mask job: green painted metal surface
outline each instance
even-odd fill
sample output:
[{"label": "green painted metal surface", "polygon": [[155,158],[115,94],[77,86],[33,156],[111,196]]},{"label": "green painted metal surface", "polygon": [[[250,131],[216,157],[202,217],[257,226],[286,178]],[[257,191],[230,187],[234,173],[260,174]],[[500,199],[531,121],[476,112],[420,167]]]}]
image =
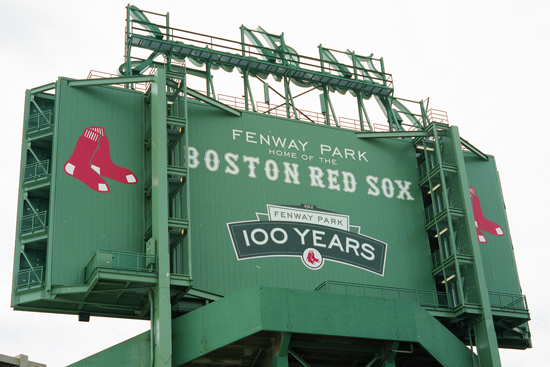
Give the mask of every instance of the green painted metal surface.
[{"label": "green painted metal surface", "polygon": [[168,181],[167,170],[168,154],[166,128],[166,92],[165,73],[164,69],[158,69],[155,77],[156,81],[151,88],[151,126],[152,130],[151,145],[152,167],[152,238],[156,240],[156,251],[159,262],[159,270],[158,285],[153,289],[151,324],[154,338],[152,342],[155,366],[172,366],[172,354],[170,284],[170,244],[168,228]]},{"label": "green painted metal surface", "polygon": [[[417,183],[415,150],[410,142],[402,140],[360,140],[350,131],[243,112],[243,118],[236,118],[216,109],[197,104],[189,104],[189,163],[194,182],[202,183],[191,187],[191,215],[194,224],[193,263],[196,288],[225,296],[236,290],[255,285],[265,285],[312,290],[327,279],[419,289],[435,290],[428,262],[429,251],[422,215],[422,202]],[[257,213],[267,213],[269,205],[298,206],[302,204],[349,217],[349,225],[360,226],[359,233],[386,242],[387,250],[383,274],[377,274],[340,262],[326,261],[321,269],[312,271],[301,262],[300,256],[286,257],[282,247],[292,245],[284,240],[276,250],[272,245],[270,250],[282,252],[277,257],[268,251],[263,255],[272,257],[239,260],[228,229],[228,223],[257,220]],[[329,228],[310,228],[327,232],[313,245],[311,231],[304,238],[303,250],[313,246],[327,256],[354,252],[344,246],[330,246]],[[307,231],[309,224],[321,224],[316,217],[311,220],[289,220],[288,224],[301,223],[307,225],[299,231]],[[272,212],[274,221],[285,220]],[[319,181],[312,176],[312,171],[319,174]],[[286,167],[297,175],[291,177]],[[294,229],[286,227],[290,236]]]},{"label": "green painted metal surface", "polygon": [[[52,249],[56,253],[52,260],[52,284],[68,286],[73,285],[84,284],[84,268],[94,252],[99,249],[134,252],[143,252],[143,94],[134,91],[108,87],[68,87],[68,80],[62,79],[57,93],[59,113],[56,123],[58,131],[55,141],[56,160],[54,164],[54,189],[50,199],[55,210],[51,217]],[[94,148],[82,144],[93,141],[83,136],[90,127],[102,127],[109,142],[111,160],[115,165],[131,170],[137,179],[137,184],[125,184],[112,179],[99,177],[92,172],[90,167],[79,166],[79,162],[89,162]],[[106,184],[110,192],[101,192],[95,191],[75,176],[89,174],[94,181],[92,185]],[[68,175],[66,165],[72,162],[75,166],[73,176]]]},{"label": "green painted metal surface", "polygon": [[150,349],[151,339],[150,332],[148,331],[137,336],[111,347],[108,350],[97,353],[72,364],[67,367],[107,367],[122,366],[145,367],[151,367],[151,347]]},{"label": "green painted metal surface", "polygon": [[441,324],[420,307],[411,303],[393,300],[385,300],[373,298],[261,287],[255,287],[241,291],[179,318],[173,321],[174,345],[174,364],[178,366],[245,337],[262,330],[308,334],[340,336],[414,342],[420,343],[435,358],[444,366],[471,366],[473,354]]},{"label": "green painted metal surface", "polygon": [[[487,230],[481,229],[481,233],[487,242],[479,244],[484,266],[487,288],[491,291],[520,294],[521,289],[514,257],[513,248],[499,176],[494,157],[488,155],[489,161],[484,161],[469,153],[464,153],[469,187],[475,188],[475,194],[478,198],[484,218],[495,224],[487,223]],[[501,228],[502,235],[497,234],[497,226]]]},{"label": "green painted metal surface", "polygon": [[[418,305],[407,302],[355,296],[263,287],[253,287],[238,292],[212,304],[173,320],[173,366],[183,366],[198,358],[197,363],[207,363],[208,354],[247,337],[263,331],[282,332],[290,338],[281,340],[281,362],[285,363],[284,346],[289,344],[289,350],[302,347],[319,348],[324,344],[293,342],[295,335],[311,335],[375,339],[418,343],[428,352],[432,359],[444,366],[476,366],[475,355],[448,330]],[[142,366],[149,362],[148,345],[149,331],[104,351],[71,365],[71,367],[116,366],[121,363]],[[345,350],[354,350],[358,353],[373,353],[376,348],[346,344]],[[339,346],[332,346],[337,353]]]}]

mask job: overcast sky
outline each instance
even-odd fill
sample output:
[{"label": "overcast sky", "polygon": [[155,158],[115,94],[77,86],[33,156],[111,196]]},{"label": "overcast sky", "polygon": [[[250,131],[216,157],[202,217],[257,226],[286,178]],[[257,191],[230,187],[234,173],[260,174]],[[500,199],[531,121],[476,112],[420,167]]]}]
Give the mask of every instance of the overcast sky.
[{"label": "overcast sky", "polygon": [[[272,33],[285,32],[285,41],[301,54],[316,56],[318,44],[340,50],[355,50],[358,54],[384,57],[386,71],[394,75],[395,96],[415,100],[430,98],[430,107],[447,111],[450,123],[458,126],[462,137],[484,152],[495,156],[500,174],[521,283],[530,308],[533,349],[525,351],[501,351],[502,365],[508,367],[541,365],[541,360],[547,360],[547,347],[550,343],[549,287],[541,277],[543,269],[548,268],[550,253],[546,231],[549,221],[548,209],[550,205],[548,164],[550,127],[545,116],[549,98],[550,1],[519,1],[344,1],[218,1],[139,1],[133,4],[143,9],[163,13],[170,12],[171,26],[215,36],[239,40],[241,23],[253,29],[258,25]],[[17,197],[25,90],[55,81],[60,75],[84,80],[91,69],[114,73],[123,60],[126,0],[92,1],[3,1],[0,16],[0,71],[2,75],[0,98],[4,143],[0,145],[1,205],[0,235],[4,240],[0,247],[0,354],[12,355],[25,354],[32,360],[56,367],[74,362],[148,329],[148,322],[94,318],[88,323],[79,323],[76,316],[56,315],[12,311],[10,303]],[[243,91],[236,85],[232,95],[239,96]],[[339,115],[348,116],[344,110]]]}]

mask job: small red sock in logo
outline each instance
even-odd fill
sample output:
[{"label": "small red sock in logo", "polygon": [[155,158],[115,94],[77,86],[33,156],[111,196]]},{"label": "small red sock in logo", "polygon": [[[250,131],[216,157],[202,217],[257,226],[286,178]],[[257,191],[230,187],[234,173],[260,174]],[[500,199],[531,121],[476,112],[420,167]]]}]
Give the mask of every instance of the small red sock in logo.
[{"label": "small red sock in logo", "polygon": [[308,253],[307,259],[306,259],[309,263],[314,264],[319,262],[319,259],[315,258],[314,252],[311,249]]},{"label": "small red sock in logo", "polygon": [[97,133],[101,136],[98,148],[91,161],[91,168],[101,176],[110,178],[118,182],[126,184],[137,184],[137,179],[133,172],[126,168],[115,165],[111,160],[109,140],[105,135],[105,131],[103,127],[91,127],[89,128]]}]

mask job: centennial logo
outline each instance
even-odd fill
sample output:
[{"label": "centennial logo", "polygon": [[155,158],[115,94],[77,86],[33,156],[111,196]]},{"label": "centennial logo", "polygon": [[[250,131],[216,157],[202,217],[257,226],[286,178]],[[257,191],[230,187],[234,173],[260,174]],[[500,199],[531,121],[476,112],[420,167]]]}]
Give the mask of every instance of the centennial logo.
[{"label": "centennial logo", "polygon": [[321,269],[326,261],[336,262],[368,271],[383,276],[384,274],[387,244],[379,240],[360,234],[360,226],[351,225],[349,216],[319,209],[312,205],[290,206],[275,205],[267,204],[267,213],[256,213],[257,220],[226,223],[232,241],[237,259],[241,260],[270,257],[299,257],[305,266],[313,270]]}]

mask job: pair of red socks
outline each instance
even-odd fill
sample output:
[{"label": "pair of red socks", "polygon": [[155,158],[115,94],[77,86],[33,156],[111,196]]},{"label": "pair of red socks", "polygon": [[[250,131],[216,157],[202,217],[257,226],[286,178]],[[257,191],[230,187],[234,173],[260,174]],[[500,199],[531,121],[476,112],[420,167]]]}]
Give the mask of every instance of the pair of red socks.
[{"label": "pair of red socks", "polygon": [[72,155],[64,166],[64,171],[69,175],[76,178],[95,191],[103,193],[110,192],[109,187],[103,177],[109,178],[121,183],[128,184],[135,184],[138,182],[136,176],[128,169],[116,165],[111,161],[109,140],[105,135],[105,129],[102,127],[88,127],[79,138]]},{"label": "pair of red socks", "polygon": [[474,187],[469,187],[470,194],[474,215],[478,240],[481,243],[485,243],[488,241],[484,235],[480,230],[485,231],[493,235],[499,236],[503,236],[504,232],[498,224],[487,219],[483,215],[479,198],[476,194]]}]

